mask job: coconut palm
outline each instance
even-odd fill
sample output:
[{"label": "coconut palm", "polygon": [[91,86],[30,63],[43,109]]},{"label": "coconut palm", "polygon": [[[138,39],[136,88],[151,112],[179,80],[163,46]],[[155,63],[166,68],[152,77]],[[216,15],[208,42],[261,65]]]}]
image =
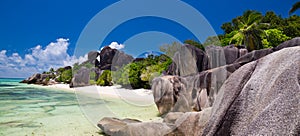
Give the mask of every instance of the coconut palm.
[{"label": "coconut palm", "polygon": [[264,24],[260,23],[263,16],[262,15],[262,14],[256,11],[253,11],[249,10],[245,12],[244,12],[243,16],[238,17],[237,19],[233,21],[234,23],[235,30],[231,32],[232,37],[230,39],[229,43],[232,44],[240,45],[244,44],[247,48],[247,49],[251,51],[253,50],[262,48],[261,38],[260,38],[263,33],[263,31],[259,28]]},{"label": "coconut palm", "polygon": [[290,15],[300,8],[300,1],[298,2],[296,2],[292,7],[289,12],[289,16]]}]

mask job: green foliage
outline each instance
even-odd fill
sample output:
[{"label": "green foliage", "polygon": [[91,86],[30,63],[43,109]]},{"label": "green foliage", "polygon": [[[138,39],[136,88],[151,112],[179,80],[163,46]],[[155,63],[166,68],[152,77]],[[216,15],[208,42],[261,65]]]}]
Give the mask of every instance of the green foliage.
[{"label": "green foliage", "polygon": [[284,32],[277,29],[267,29],[269,30],[265,30],[266,36],[262,38],[264,39],[262,41],[264,48],[268,48],[275,47],[281,43],[283,42],[291,39],[291,37],[289,37],[282,33]]},{"label": "green foliage", "polygon": [[227,22],[223,24],[222,24],[221,28],[223,29],[225,33],[230,33],[234,30],[233,26],[231,22]]},{"label": "green foliage", "polygon": [[221,43],[218,36],[211,36],[207,38],[203,45],[206,46],[212,45],[221,46]]},{"label": "green foliage", "polygon": [[205,50],[204,46],[200,43],[194,40],[185,40],[184,43],[187,44],[192,45],[202,50]]},{"label": "green foliage", "polygon": [[94,80],[90,80],[89,83],[91,85],[96,85],[98,83]]},{"label": "green foliage", "polygon": [[103,72],[97,81],[96,84],[102,86],[112,86],[113,85],[112,80],[112,75],[110,70],[107,70],[103,71]]},{"label": "green foliage", "polygon": [[143,60],[136,62],[130,63],[123,67],[112,73],[113,77],[114,83],[121,85],[124,87],[132,87],[133,89],[140,88],[145,88],[149,89],[150,87],[149,81],[150,82],[155,77],[161,75],[162,71],[167,69],[168,67],[172,62],[172,61],[167,55],[155,56],[151,55],[149,56]]},{"label": "green foliage", "polygon": [[[250,11],[252,10],[244,12],[243,16],[239,16],[235,18],[230,22],[224,23],[221,27],[224,31],[224,35],[219,37],[222,47],[231,44],[242,45],[242,44],[246,45],[249,50],[273,47],[276,46],[285,40],[300,36],[300,17],[295,15],[291,16],[287,18],[283,18],[277,15],[271,11],[267,12],[264,16],[260,13],[256,11]],[[275,32],[274,35],[271,31]],[[269,30],[269,35],[268,33]]]},{"label": "green foliage", "polygon": [[182,46],[181,44],[177,42],[173,42],[172,44],[167,44],[160,46],[160,51],[163,52],[168,56],[172,58],[177,51],[180,50],[181,46]]},{"label": "green foliage", "polygon": [[142,81],[151,81],[156,77],[160,76],[162,71],[165,69],[159,66],[161,65],[152,65],[147,67],[145,68],[147,69],[143,69],[141,76],[140,76]]},{"label": "green foliage", "polygon": [[66,83],[70,83],[72,79],[72,69],[68,69],[68,70],[63,71],[61,75],[60,76],[62,82]]},{"label": "green foliage", "polygon": [[45,81],[46,79],[46,81],[50,81],[50,77],[46,77]]},{"label": "green foliage", "polygon": [[262,30],[260,28],[260,23],[262,19],[262,14],[256,11],[253,11],[249,10],[245,12],[244,13],[244,14],[236,19],[235,21],[234,19],[235,28],[238,28],[230,33],[235,33],[230,39],[229,44],[235,44],[240,45],[245,44],[247,48],[251,51],[252,50],[259,49],[263,48],[260,46],[262,45],[261,42],[260,35],[262,34]]}]

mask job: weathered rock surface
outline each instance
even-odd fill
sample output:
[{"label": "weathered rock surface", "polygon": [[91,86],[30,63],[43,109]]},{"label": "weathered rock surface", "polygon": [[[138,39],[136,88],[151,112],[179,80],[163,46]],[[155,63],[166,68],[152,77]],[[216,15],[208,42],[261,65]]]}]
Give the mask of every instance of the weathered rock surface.
[{"label": "weathered rock surface", "polygon": [[181,113],[183,112],[170,113],[165,117],[163,123],[159,122],[141,122],[137,120],[128,119],[124,119],[110,118],[106,117],[99,121],[98,126],[105,134],[113,136],[129,136],[127,135],[138,136],[142,135],[145,136],[160,136],[164,135],[171,136],[197,136],[202,134],[204,128],[210,117],[212,108],[211,107],[199,112],[191,112]]},{"label": "weathered rock surface", "polygon": [[21,83],[33,84],[48,85],[48,81],[47,78],[50,78],[51,75],[49,74],[43,74],[37,73],[35,74],[34,74],[30,77],[20,82]]},{"label": "weathered rock surface", "polygon": [[198,48],[194,46],[190,45],[185,45],[181,47],[181,49],[177,52],[176,52],[173,58],[173,62],[169,67],[166,73],[170,75],[186,76],[187,75],[195,74],[202,71],[206,70],[210,68],[209,63],[208,57],[205,52]]},{"label": "weathered rock surface", "polygon": [[76,74],[75,72],[72,79],[72,80],[70,84],[70,86],[71,88],[76,87],[88,86],[89,85],[90,77],[90,69],[89,69],[85,67],[81,67]]},{"label": "weathered rock surface", "polygon": [[97,63],[95,62],[97,59],[97,57],[101,54],[97,51],[90,51],[88,54],[88,62],[93,64]]},{"label": "weathered rock surface", "polygon": [[170,133],[171,131],[170,127],[166,124],[165,123],[153,122],[149,122],[143,123],[137,120],[127,119],[119,120],[121,119],[111,118],[104,118],[98,123],[98,127],[102,129],[104,133],[113,136],[161,136]]},{"label": "weathered rock surface", "polygon": [[120,67],[133,61],[133,57],[123,52],[116,49],[113,49],[108,46],[107,46],[103,48],[100,53],[100,62],[98,68],[99,66],[101,70],[115,70],[116,67]]},{"label": "weathered rock surface", "polygon": [[167,113],[171,111],[174,112],[179,112],[200,111],[203,109],[211,106],[217,94],[220,87],[230,74],[240,67],[242,65],[236,64],[228,65],[212,69],[193,75],[189,76],[166,76],[155,78],[152,82],[152,88],[154,99],[159,111],[162,115]]},{"label": "weathered rock surface", "polygon": [[297,38],[294,38],[290,40],[286,41],[282,43],[276,47],[273,48],[273,51],[278,51],[284,48],[292,47],[299,46],[300,46],[300,37],[295,37]]},{"label": "weathered rock surface", "polygon": [[243,65],[244,64],[257,60],[269,54],[273,53],[273,51],[270,47],[269,49],[255,50],[249,53],[248,53],[237,59],[234,63],[239,63]]},{"label": "weathered rock surface", "polygon": [[226,61],[226,64],[231,64],[236,60],[242,56],[248,53],[248,50],[245,48],[238,48],[233,45],[229,45],[224,47],[223,48]]},{"label": "weathered rock surface", "polygon": [[204,131],[203,135],[300,135],[300,105],[300,47],[292,47],[290,48],[286,48],[271,54],[260,59],[247,64],[242,67],[232,74],[226,81],[221,88],[213,106],[212,115]]},{"label": "weathered rock surface", "polygon": [[197,136],[202,135],[204,129],[209,119],[210,119],[211,113],[212,108],[207,108],[202,111],[198,112],[188,112],[184,113],[181,117],[176,120],[175,124],[175,128],[172,132],[172,135],[176,135],[193,136]]},{"label": "weathered rock surface", "polygon": [[111,70],[117,70],[117,68],[119,68],[127,64],[128,64],[134,60],[134,58],[132,56],[125,53],[121,51],[117,51],[114,57],[113,58]]}]

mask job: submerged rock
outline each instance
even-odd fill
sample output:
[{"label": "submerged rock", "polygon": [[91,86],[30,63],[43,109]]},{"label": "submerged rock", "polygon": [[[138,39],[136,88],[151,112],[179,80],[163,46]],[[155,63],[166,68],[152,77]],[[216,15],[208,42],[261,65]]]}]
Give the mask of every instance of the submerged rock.
[{"label": "submerged rock", "polygon": [[299,105],[300,101],[300,47],[292,47],[278,51],[251,63],[247,64],[239,69],[230,76],[223,85],[213,106],[212,115],[204,132],[203,135],[223,135],[225,134],[232,135],[299,135],[300,131],[299,127],[300,121],[300,109]]}]

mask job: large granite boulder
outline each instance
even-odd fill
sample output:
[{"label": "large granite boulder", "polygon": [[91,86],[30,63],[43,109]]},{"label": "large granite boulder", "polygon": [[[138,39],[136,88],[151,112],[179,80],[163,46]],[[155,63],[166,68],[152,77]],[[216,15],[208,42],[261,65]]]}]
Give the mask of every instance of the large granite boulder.
[{"label": "large granite boulder", "polygon": [[171,128],[166,124],[165,123],[153,122],[148,122],[144,123],[137,120],[128,119],[124,119],[122,120],[114,118],[110,118],[106,117],[99,121],[100,122],[96,125],[100,128],[101,128],[104,133],[111,136],[161,136],[167,134],[171,132]]},{"label": "large granite boulder", "polygon": [[290,47],[278,51],[245,65],[240,68],[229,77],[222,86],[216,99],[213,105],[212,115],[204,131],[203,135],[300,135],[300,105],[300,56],[300,47]]},{"label": "large granite boulder", "polygon": [[101,50],[100,55],[100,59],[99,66],[101,70],[114,70],[117,68],[115,67],[120,67],[133,61],[134,58],[131,56],[123,52],[116,49],[113,49],[108,46],[106,46]]},{"label": "large granite boulder", "polygon": [[96,63],[96,59],[98,62],[97,57],[101,54],[97,51],[90,51],[88,54],[88,62],[94,64]]},{"label": "large granite boulder", "polygon": [[212,108],[208,108],[200,112],[190,112],[182,113],[184,112],[170,113],[164,118],[164,122],[143,122],[133,119],[121,119],[106,117],[100,120],[97,125],[105,134],[113,136],[142,136],[140,135],[147,136],[160,136],[164,135],[169,136],[196,136],[201,135],[210,117]]},{"label": "large granite boulder", "polygon": [[71,82],[69,86],[72,87],[70,88],[77,87],[88,86],[90,81],[90,69],[89,69],[85,67],[81,67],[78,71],[78,72],[73,74],[73,77]]},{"label": "large granite boulder", "polygon": [[48,85],[51,75],[49,74],[43,74],[38,73],[34,74],[30,77],[20,82],[21,83],[33,84]]},{"label": "large granite boulder", "polygon": [[226,64],[230,64],[235,63],[233,62],[242,56],[248,53],[248,50],[242,46],[239,46],[239,48],[234,46],[235,45],[230,45],[223,47],[223,48],[226,61]]},{"label": "large granite boulder", "polygon": [[297,38],[294,38],[290,40],[284,42],[277,46],[277,47],[265,49],[259,50],[255,50],[248,53],[242,56],[232,63],[238,63],[242,64],[242,65],[259,59],[267,55],[280,50],[286,48],[291,47],[300,46],[300,37],[295,37]]},{"label": "large granite boulder", "polygon": [[[169,112],[170,111],[180,111],[178,112],[190,111],[190,106],[189,106],[191,102],[188,101],[189,97],[189,96],[185,95],[189,93],[187,93],[185,88],[187,83],[181,78],[177,76],[163,76],[165,77],[155,78],[152,82],[152,88],[153,92],[154,100],[158,108],[159,113],[161,114],[165,114]],[[177,102],[179,98],[184,102],[181,103],[177,103]]]},{"label": "large granite boulder", "polygon": [[198,73],[199,72],[206,70],[210,68],[209,63],[208,57],[205,52],[198,48],[194,46],[190,45],[185,45],[181,47],[179,51],[176,52],[173,58],[173,63],[171,64],[166,72],[167,74],[172,75],[184,76]]},{"label": "large granite boulder", "polygon": [[103,70],[109,70],[111,69],[111,65],[113,61],[114,55],[116,54],[117,50],[118,49],[113,49],[108,46],[106,46],[101,50],[100,55],[100,69]]},{"label": "large granite boulder", "polygon": [[175,130],[174,128],[172,131],[173,132],[168,134],[176,136],[180,135],[187,136],[197,136],[202,135],[204,128],[205,128],[208,121],[210,118],[212,109],[211,107],[209,108],[202,110],[204,111],[196,112],[187,112],[182,114],[184,115],[181,116],[175,121],[174,126]]},{"label": "large granite boulder", "polygon": [[210,67],[213,68],[214,68],[226,65],[226,60],[223,48],[224,47],[211,45],[205,47],[205,51],[209,58]]},{"label": "large granite boulder", "polygon": [[269,54],[273,53],[273,50],[270,48],[266,49],[258,50],[255,50],[244,55],[237,59],[234,63],[240,63],[241,65],[246,64],[253,61],[257,60]]},{"label": "large granite boulder", "polygon": [[282,43],[276,47],[273,48],[273,51],[277,51],[282,49],[285,48],[291,47],[300,46],[300,37],[295,37],[297,38],[294,38],[290,40],[286,41]]},{"label": "large granite boulder", "polygon": [[119,68],[127,64],[131,63],[134,59],[132,56],[125,53],[121,51],[117,51],[114,56],[113,59],[111,70],[115,71],[115,69],[116,71],[118,67]]},{"label": "large granite boulder", "polygon": [[241,66],[237,63],[220,67],[200,72],[200,73],[188,76],[166,76],[155,78],[152,82],[152,89],[155,102],[159,112],[163,115],[171,111],[174,112],[183,112],[196,111],[200,111],[205,108],[212,106],[212,104],[217,94],[219,89],[228,76]]},{"label": "large granite boulder", "polygon": [[30,84],[34,84],[38,82],[40,82],[41,74],[39,73],[35,73],[37,74],[34,74],[30,77],[28,78],[27,83]]}]

